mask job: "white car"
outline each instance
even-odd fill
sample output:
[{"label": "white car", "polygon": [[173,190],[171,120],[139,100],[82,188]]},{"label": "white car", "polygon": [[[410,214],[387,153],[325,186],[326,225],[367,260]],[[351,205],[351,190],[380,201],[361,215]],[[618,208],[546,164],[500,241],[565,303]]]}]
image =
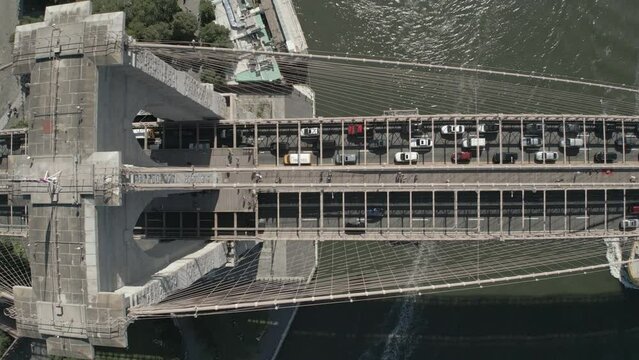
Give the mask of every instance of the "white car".
[{"label": "white car", "polygon": [[625,219],[620,222],[619,225],[620,230],[633,230],[639,227],[639,219],[635,218],[631,218],[633,219]]},{"label": "white car", "polygon": [[541,143],[541,139],[537,137],[523,137],[522,139],[522,143],[523,147],[540,147]]},{"label": "white car", "polygon": [[319,128],[317,127],[305,127],[307,128],[302,128],[300,131],[300,136],[304,138],[315,137],[319,137]]},{"label": "white car", "polygon": [[464,139],[462,142],[462,148],[466,149],[479,147],[483,149],[486,145],[486,139],[484,138],[472,138],[468,139]]},{"label": "white car", "polygon": [[581,138],[563,138],[560,142],[560,147],[563,148],[578,147],[582,147],[584,144],[584,140]]},{"label": "white car", "polygon": [[444,134],[461,134],[465,132],[465,127],[462,125],[445,125],[441,127],[441,133]]},{"label": "white car", "polygon": [[429,138],[412,138],[410,142],[410,147],[413,148],[432,148],[433,144],[432,140]]},{"label": "white car", "polygon": [[554,162],[558,160],[559,156],[560,155],[556,152],[548,151],[539,151],[535,153],[535,160],[539,162],[544,162],[542,161],[549,162]]},{"label": "white car", "polygon": [[394,157],[395,163],[402,164],[410,163],[412,162],[416,162],[418,158],[418,153],[416,152],[397,152]]}]

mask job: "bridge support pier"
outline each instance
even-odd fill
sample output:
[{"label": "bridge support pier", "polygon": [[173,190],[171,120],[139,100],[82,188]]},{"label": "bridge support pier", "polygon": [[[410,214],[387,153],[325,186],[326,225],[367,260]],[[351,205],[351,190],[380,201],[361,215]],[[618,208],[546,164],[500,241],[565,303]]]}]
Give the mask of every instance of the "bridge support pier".
[{"label": "bridge support pier", "polygon": [[286,282],[306,282],[313,273],[317,265],[316,249],[317,241],[293,240],[278,240],[276,241],[264,241],[259,259],[257,277],[258,280],[262,280]]}]

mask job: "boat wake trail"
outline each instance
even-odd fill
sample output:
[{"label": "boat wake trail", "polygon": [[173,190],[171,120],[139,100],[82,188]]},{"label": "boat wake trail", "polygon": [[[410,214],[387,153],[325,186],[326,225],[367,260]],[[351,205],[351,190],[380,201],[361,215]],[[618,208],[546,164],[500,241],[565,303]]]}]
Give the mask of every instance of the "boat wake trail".
[{"label": "boat wake trail", "polygon": [[[427,321],[420,316],[416,316],[419,312],[416,306],[417,296],[404,297],[400,302],[395,303],[389,316],[391,320],[395,319],[395,325],[389,333],[384,342],[380,357],[374,357],[383,360],[389,360],[410,359],[416,348],[417,344],[416,337],[412,336],[415,330],[415,323],[423,324]],[[409,283],[413,281],[414,277],[421,271],[423,271],[425,262],[423,259],[431,254],[433,244],[426,242],[422,242],[417,245],[417,251],[410,268],[411,275]],[[369,352],[359,359],[362,360],[372,358]],[[404,245],[411,248],[413,245]],[[419,317],[419,321],[416,323],[417,317]]]}]

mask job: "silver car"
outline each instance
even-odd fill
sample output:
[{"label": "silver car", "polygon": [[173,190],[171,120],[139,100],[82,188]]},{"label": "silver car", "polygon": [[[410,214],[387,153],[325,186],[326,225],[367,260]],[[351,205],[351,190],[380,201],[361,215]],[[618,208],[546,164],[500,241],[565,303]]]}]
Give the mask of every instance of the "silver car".
[{"label": "silver car", "polygon": [[300,136],[303,138],[319,137],[319,128],[317,127],[305,127],[307,128],[302,128],[300,131]]},{"label": "silver car", "polygon": [[569,147],[567,148],[582,147],[584,144],[584,140],[581,138],[563,138],[560,142],[560,147],[563,148]]},{"label": "silver car", "polygon": [[433,141],[429,138],[423,137],[421,138],[414,138],[410,140],[410,144],[411,148],[431,148],[433,145]]},{"label": "silver car", "polygon": [[537,137],[523,137],[522,139],[522,143],[523,147],[540,147],[541,145],[541,139]]},{"label": "silver car", "polygon": [[535,160],[539,162],[544,162],[542,161],[549,162],[554,162],[558,160],[559,156],[560,155],[556,152],[548,151],[539,151],[535,153]]},{"label": "silver car", "polygon": [[441,127],[441,133],[444,134],[461,134],[465,132],[465,127],[462,125],[445,125]]},{"label": "silver car", "polygon": [[347,153],[343,155],[339,152],[334,156],[335,164],[340,165],[343,163],[345,165],[353,165],[357,164],[358,158],[358,154],[354,153]]},{"label": "silver car", "polygon": [[620,230],[634,230],[638,228],[639,226],[639,219],[635,218],[631,218],[629,219],[625,219],[620,222],[619,225]]}]

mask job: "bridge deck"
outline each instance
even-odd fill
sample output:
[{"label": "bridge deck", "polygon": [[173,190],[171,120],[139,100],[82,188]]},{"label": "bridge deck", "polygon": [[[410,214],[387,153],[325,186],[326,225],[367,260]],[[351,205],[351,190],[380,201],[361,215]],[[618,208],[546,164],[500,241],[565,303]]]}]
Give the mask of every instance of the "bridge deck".
[{"label": "bridge deck", "polygon": [[[417,151],[418,157],[415,162],[404,167],[436,167],[444,165],[463,167],[493,164],[495,156],[500,153],[511,153],[517,156],[516,163],[530,165],[551,163],[545,160],[535,161],[535,153],[539,151],[552,151],[558,153],[559,159],[552,163],[566,165],[592,164],[603,161],[622,163],[636,164],[638,146],[634,143],[639,130],[639,117],[564,115],[484,115],[448,115],[401,117],[393,116],[384,117],[228,120],[217,123],[206,122],[192,123],[135,123],[135,128],[157,128],[155,136],[162,140],[158,146],[159,150],[191,149],[201,151],[224,148],[239,149],[251,155],[253,164],[260,166],[282,166],[285,153],[309,152],[312,156],[311,165],[316,166],[336,165],[335,157],[337,153],[355,155],[357,165],[370,166],[394,164],[395,153]],[[463,151],[471,152],[471,159],[457,164],[451,159],[453,155]],[[446,125],[464,125],[464,132],[447,134],[440,129]],[[463,146],[464,140],[473,138],[485,139],[485,146]],[[564,149],[560,144],[564,138],[581,140],[582,144]],[[411,139],[426,138],[433,142],[431,147],[416,147]],[[316,128],[317,134],[301,137],[303,129]],[[487,124],[497,126],[498,130],[483,132],[481,126]],[[531,147],[525,144],[524,138],[532,138],[539,143]],[[602,153],[603,159],[596,159],[596,153]],[[498,165],[504,161],[497,158]],[[362,125],[358,130],[351,128]],[[144,143],[149,144],[149,138]]]},{"label": "bridge deck", "polygon": [[639,189],[568,189],[506,190],[502,189],[482,190],[469,189],[463,190],[446,189],[433,191],[400,189],[395,191],[363,191],[355,186],[343,192],[333,189],[326,189],[322,192],[262,192],[248,200],[257,211],[239,214],[180,212],[176,211],[164,213],[156,211],[145,213],[136,228],[136,235],[154,238],[188,238],[231,239],[254,238],[265,240],[367,240],[394,241],[496,239],[601,238],[639,235],[636,228],[619,227],[623,219],[636,217],[638,212],[633,205],[639,204]]}]

